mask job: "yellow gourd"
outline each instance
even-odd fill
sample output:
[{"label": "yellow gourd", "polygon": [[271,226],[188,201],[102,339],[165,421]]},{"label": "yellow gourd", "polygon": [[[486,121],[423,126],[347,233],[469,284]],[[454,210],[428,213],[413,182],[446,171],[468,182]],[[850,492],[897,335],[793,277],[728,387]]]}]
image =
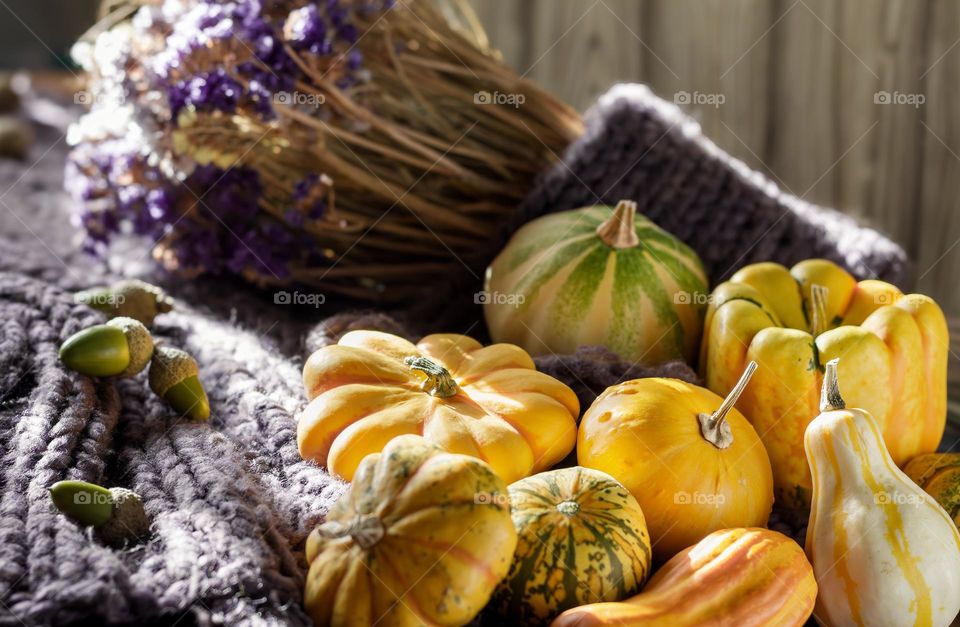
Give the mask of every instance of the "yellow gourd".
[{"label": "yellow gourd", "polygon": [[521,348],[508,344],[483,345],[465,335],[441,334],[426,336],[416,345],[400,337],[376,331],[355,331],[345,334],[337,344],[318,349],[304,365],[303,380],[310,402],[299,418],[297,432],[300,455],[327,466],[332,473],[350,480],[363,457],[379,451],[394,437],[404,434],[419,434],[450,452],[468,454],[486,460],[507,483],[547,469],[564,458],[574,448],[579,403],[574,392],[561,382],[536,370],[532,358]]},{"label": "yellow gourd", "polygon": [[747,362],[756,361],[764,366],[737,404],[762,437],[772,463],[777,501],[789,506],[804,507],[810,503],[810,477],[803,450],[803,432],[816,412],[824,364],[834,357],[845,356],[841,370],[851,405],[868,410],[879,423],[890,453],[899,466],[917,454],[935,451],[944,431],[946,411],[946,375],[948,335],[944,314],[933,300],[920,294],[903,295],[894,285],[874,280],[858,281],[830,260],[810,259],[788,269],[774,262],[748,265],[714,290],[706,317],[699,365],[707,387],[719,393],[728,390]]},{"label": "yellow gourd", "polygon": [[769,459],[753,427],[733,406],[757,366],[751,363],[726,400],[708,390],[676,379],[658,378],[636,379],[607,388],[584,414],[578,435],[577,454],[580,465],[605,472],[621,482],[637,499],[647,521],[655,558],[663,561],[714,531],[724,528],[766,526],[773,502],[772,477]]},{"label": "yellow gourd", "polygon": [[836,359],[826,364],[820,414],[811,422],[805,433],[805,447],[813,478],[812,502],[805,549],[814,569],[820,590],[814,615],[819,624],[834,627],[853,625],[913,625],[917,627],[947,627],[960,610],[960,533],[943,509],[895,465],[885,446],[880,428],[869,412],[861,409],[847,409],[838,391]]},{"label": "yellow gourd", "polygon": [[419,624],[460,626],[475,618],[508,570],[518,538],[510,516],[506,485],[485,462],[470,456],[447,453],[418,436],[408,435],[393,439],[381,453],[364,458],[352,484],[330,511],[324,523],[309,535],[306,550],[309,566],[304,597],[305,608],[315,624],[350,627],[411,627]]}]

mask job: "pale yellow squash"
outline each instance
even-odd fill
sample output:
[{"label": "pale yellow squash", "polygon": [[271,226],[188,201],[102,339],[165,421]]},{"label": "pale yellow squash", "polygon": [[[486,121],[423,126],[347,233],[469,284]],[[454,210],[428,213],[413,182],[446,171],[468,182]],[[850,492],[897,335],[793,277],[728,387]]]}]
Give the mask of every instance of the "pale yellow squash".
[{"label": "pale yellow squash", "polygon": [[812,503],[805,548],[817,578],[819,593],[814,615],[819,624],[831,627],[888,625],[892,626],[947,627],[960,611],[960,533],[938,503],[911,480],[894,463],[885,446],[880,427],[867,410],[846,408],[838,390],[836,359],[826,365],[820,415],[811,422],[805,433],[805,447],[813,478]]}]

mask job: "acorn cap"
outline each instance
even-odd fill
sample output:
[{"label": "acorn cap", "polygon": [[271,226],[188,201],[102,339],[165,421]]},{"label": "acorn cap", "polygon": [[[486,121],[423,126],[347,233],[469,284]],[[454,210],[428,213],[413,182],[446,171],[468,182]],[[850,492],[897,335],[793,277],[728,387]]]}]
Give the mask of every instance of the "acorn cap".
[{"label": "acorn cap", "polygon": [[127,542],[133,542],[146,536],[149,531],[150,521],[146,514],[141,497],[130,489],[115,487],[108,490],[112,498],[112,515],[105,523],[97,527],[97,532],[101,539],[108,544],[115,546],[122,545]]},{"label": "acorn cap", "polygon": [[118,328],[122,331],[127,341],[129,357],[129,365],[117,376],[124,377],[134,376],[145,368],[151,359],[154,349],[153,341],[149,331],[142,323],[135,319],[127,317],[117,317],[109,321],[106,326]]},{"label": "acorn cap", "polygon": [[150,326],[158,314],[169,312],[173,309],[173,302],[163,289],[140,280],[132,279],[117,282],[108,287],[97,287],[79,292],[75,295],[77,301],[104,312],[111,316],[123,316],[136,319],[145,325]]},{"label": "acorn cap", "polygon": [[199,371],[196,361],[185,351],[173,347],[159,346],[154,352],[149,373],[149,383],[152,390],[171,405],[178,413],[199,420],[206,420],[210,415],[209,401],[198,377]]}]

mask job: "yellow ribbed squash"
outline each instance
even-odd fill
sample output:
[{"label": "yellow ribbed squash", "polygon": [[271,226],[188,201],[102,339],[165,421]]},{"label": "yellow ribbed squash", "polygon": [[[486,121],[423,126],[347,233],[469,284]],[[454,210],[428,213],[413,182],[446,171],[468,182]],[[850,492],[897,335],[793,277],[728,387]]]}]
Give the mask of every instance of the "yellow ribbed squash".
[{"label": "yellow ribbed squash", "polygon": [[536,369],[532,358],[518,346],[504,344],[484,346],[467,335],[436,334],[425,337],[416,345],[400,337],[376,331],[354,331],[346,334],[336,343],[313,352],[304,367],[303,380],[310,402],[298,419],[297,436],[301,456],[327,466],[332,473],[350,480],[363,457],[380,451],[395,435],[420,434],[449,451],[476,456],[488,462],[507,483],[546,469],[563,459],[574,448],[579,403],[572,389]]},{"label": "yellow ribbed squash", "polygon": [[392,440],[381,453],[364,458],[352,484],[329,512],[325,522],[309,535],[306,550],[309,566],[304,597],[305,608],[316,625],[340,627],[412,627],[418,625],[458,626],[469,622],[481,610],[508,569],[518,539],[509,512],[506,485],[486,463],[474,457],[448,453],[418,436],[406,435]]},{"label": "yellow ribbed squash", "polygon": [[630,490],[642,508],[653,544],[654,557],[665,560],[714,531],[724,528],[767,525],[773,502],[773,483],[769,459],[753,427],[733,406],[756,367],[752,363],[725,400],[709,390],[676,379],[648,378],[629,381],[607,388],[584,414],[578,434],[577,453],[579,465],[607,472]]},{"label": "yellow ribbed squash", "polygon": [[960,528],[960,453],[922,454],[911,460],[903,469],[906,474],[936,500],[954,520]]},{"label": "yellow ribbed squash", "polygon": [[842,355],[841,373],[852,405],[868,410],[878,421],[893,460],[900,465],[915,455],[936,450],[945,428],[948,334],[944,315],[933,299],[917,294],[904,295],[894,286],[877,280],[858,281],[830,260],[814,259],[798,263],[790,270],[776,263],[758,263],[743,268],[715,289],[707,312],[700,361],[701,372],[709,388],[721,394],[732,385],[747,362],[757,361],[762,367],[737,405],[762,437],[773,466],[777,500],[791,507],[805,507],[810,501],[810,475],[803,453],[803,432],[816,413],[824,363]]},{"label": "yellow ribbed squash", "polygon": [[522,625],[545,625],[563,610],[590,602],[621,600],[639,592],[649,573],[651,558],[650,540],[643,514],[637,501],[624,486],[605,473],[581,467],[573,467],[544,472],[521,480],[509,486],[512,519],[518,532],[518,543],[510,571],[495,593],[491,605],[503,620]]},{"label": "yellow ribbed squash", "polygon": [[754,627],[801,627],[813,611],[817,588],[812,569],[800,546],[790,538],[776,532],[759,528],[737,528],[717,531],[673,557],[654,576],[640,594],[624,602],[590,604],[566,611],[552,623],[552,627],[598,627],[602,626],[663,627],[747,626]]},{"label": "yellow ribbed squash", "polygon": [[805,447],[813,478],[811,510],[805,549],[814,569],[820,591],[814,615],[820,625],[833,626],[911,625],[918,627],[948,627],[960,610],[960,533],[945,511],[895,465],[886,448],[878,423],[863,409],[847,408],[838,389],[836,359],[826,365],[821,412],[810,424],[805,433]]}]

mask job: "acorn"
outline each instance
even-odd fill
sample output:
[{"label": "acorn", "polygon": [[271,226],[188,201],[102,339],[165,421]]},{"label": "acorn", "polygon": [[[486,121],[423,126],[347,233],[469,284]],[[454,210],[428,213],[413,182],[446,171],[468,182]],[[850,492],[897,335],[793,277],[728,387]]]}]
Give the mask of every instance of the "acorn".
[{"label": "acorn", "polygon": [[117,317],[104,324],[91,326],[71,336],[60,346],[59,357],[67,368],[90,376],[105,377],[115,376],[122,377],[134,376],[145,368],[153,353],[153,341],[149,332],[143,324],[133,318]]},{"label": "acorn", "polygon": [[33,131],[28,124],[19,118],[9,115],[0,115],[0,157],[10,157],[16,159],[24,159],[28,154],[34,139]]},{"label": "acorn", "polygon": [[146,536],[149,530],[150,522],[145,512],[141,497],[131,490],[118,487],[108,489],[98,485],[82,481],[68,480],[57,482],[48,489],[53,504],[64,514],[82,525],[93,527],[100,538],[106,543],[112,546],[121,546],[128,542],[133,542]]},{"label": "acorn", "polygon": [[20,105],[20,97],[13,85],[14,81],[11,72],[0,72],[0,113],[11,113],[17,111]]},{"label": "acorn", "polygon": [[169,312],[173,309],[173,301],[162,288],[135,279],[119,281],[109,286],[96,287],[78,292],[75,296],[76,301],[101,311],[112,317],[124,316],[138,320],[146,326],[150,326],[158,314]]},{"label": "acorn", "polygon": [[198,377],[199,370],[196,362],[186,351],[166,346],[158,346],[154,352],[148,376],[150,388],[180,414],[196,420],[205,420],[209,418],[210,410],[208,398]]}]

